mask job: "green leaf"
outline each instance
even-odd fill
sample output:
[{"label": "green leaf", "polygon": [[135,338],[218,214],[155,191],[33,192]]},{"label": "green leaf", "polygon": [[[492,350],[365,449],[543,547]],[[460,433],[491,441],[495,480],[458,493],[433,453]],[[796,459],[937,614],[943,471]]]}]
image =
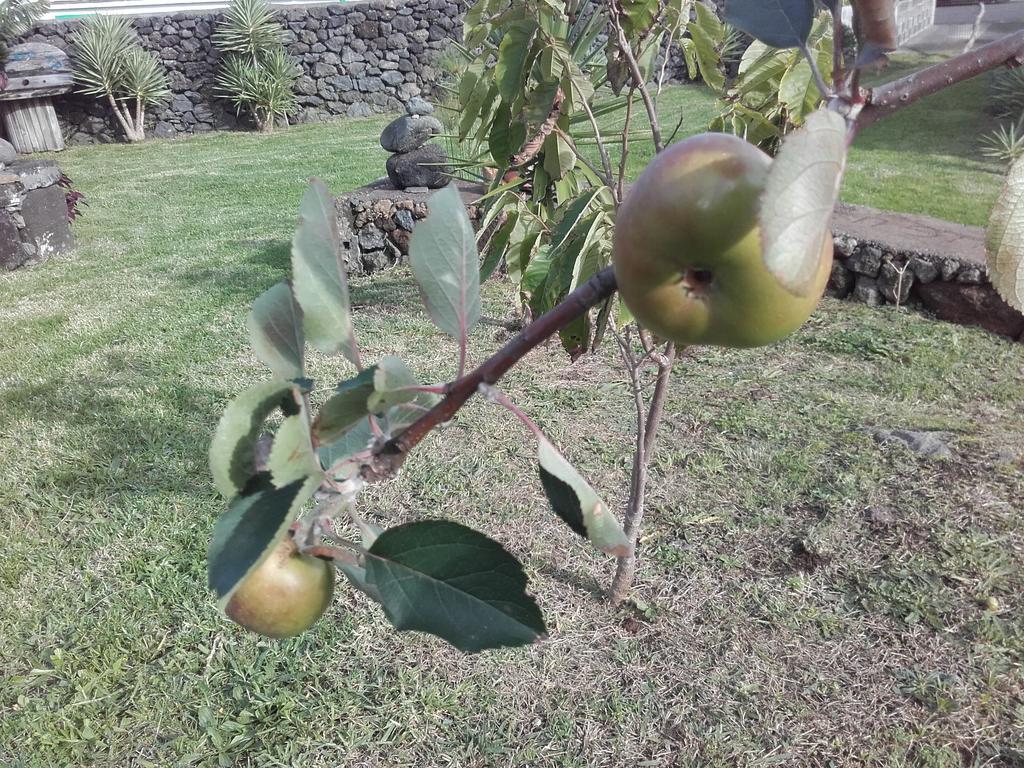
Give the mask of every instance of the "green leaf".
[{"label": "green leaf", "polygon": [[508,245],[510,237],[518,222],[519,215],[518,211],[510,211],[505,221],[496,231],[488,243],[486,255],[480,267],[480,283],[486,281],[498,267]]},{"label": "green leaf", "polygon": [[576,160],[575,155],[567,142],[557,133],[552,133],[546,137],[543,147],[545,169],[552,179],[561,179],[573,169]]},{"label": "green leaf", "polygon": [[727,22],[751,35],[757,39],[775,48],[786,48],[799,47],[807,40],[815,15],[813,0],[727,0],[725,14]]},{"label": "green leaf", "polygon": [[413,400],[389,408],[385,415],[386,428],[391,435],[397,435],[413,424],[427,410],[431,408],[441,400],[441,396],[428,392],[418,392]]},{"label": "green leaf", "polygon": [[274,380],[255,385],[238,394],[226,408],[220,420],[209,448],[209,466],[216,486],[223,495],[230,498],[239,492],[254,472],[254,462],[253,451],[262,426],[272,411],[279,406],[293,388],[292,384],[285,381]]},{"label": "green leaf", "polygon": [[275,487],[283,487],[303,478],[323,474],[311,442],[309,418],[304,406],[299,413],[285,418],[275,434],[266,468],[270,471]]},{"label": "green leaf", "polygon": [[292,242],[292,266],[294,278],[294,293],[305,315],[304,327],[307,338],[314,347],[327,354],[341,353],[354,364],[359,365],[358,351],[351,320],[347,278],[342,260],[341,247],[333,198],[320,180],[312,179],[300,205],[300,221]]},{"label": "green leaf", "polygon": [[830,237],[829,225],[841,182],[847,156],[847,130],[845,118],[833,112],[823,108],[809,116],[804,127],[788,135],[770,168],[761,201],[760,220],[764,245],[764,260],[769,270],[787,290],[799,296],[808,296],[814,287],[820,264],[823,238]]},{"label": "green leaf", "polygon": [[[724,36],[722,26],[714,12],[699,1],[696,5],[696,19],[688,25],[693,52],[692,59],[705,83],[712,88],[719,91],[725,87],[725,77],[721,67],[721,59],[718,48]],[[693,76],[692,67],[689,67]]]},{"label": "green leaf", "polygon": [[422,292],[430,317],[437,327],[464,343],[470,330],[478,323],[480,312],[479,277],[479,260],[474,233],[459,191],[453,184],[430,196],[428,216],[416,226],[410,241],[410,260],[413,272]]},{"label": "green leaf", "polygon": [[376,602],[383,603],[383,599],[376,587],[368,583],[366,569],[358,566],[344,563],[339,560],[335,562],[336,568],[343,573],[352,585]]},{"label": "green leaf", "polygon": [[377,364],[373,380],[374,392],[368,397],[368,406],[371,413],[380,413],[393,406],[412,401],[418,393],[409,388],[419,386],[418,380],[402,360],[393,356],[385,356]]},{"label": "green leaf", "polygon": [[[328,469],[340,461],[367,450],[374,437],[368,418],[364,418],[347,431],[329,443],[320,445],[317,450],[318,457],[324,469]],[[341,477],[346,477],[351,473],[343,472]]]},{"label": "green leaf", "polygon": [[508,102],[502,101],[497,108],[491,126],[488,139],[488,146],[490,154],[499,169],[506,167],[512,155],[517,151],[518,147],[512,148],[512,117]]},{"label": "green leaf", "polygon": [[319,445],[326,444],[338,439],[372,412],[368,404],[369,399],[374,392],[374,376],[377,370],[375,366],[361,372],[358,376],[339,385],[336,392],[322,406],[313,424],[313,433]]},{"label": "green leaf", "polygon": [[247,322],[251,343],[257,358],[267,365],[277,378],[288,379],[301,378],[304,374],[304,339],[302,327],[303,320],[301,308],[294,299],[289,283],[280,281],[255,300]]},{"label": "green leaf", "polygon": [[539,607],[525,591],[527,579],[519,562],[499,544],[478,532],[456,523],[438,520],[413,522],[386,530],[377,539],[366,555],[366,581],[378,591],[382,605],[389,620],[397,629],[423,631],[442,638],[463,652],[471,653],[486,649],[530,644],[543,637],[546,631]]},{"label": "green leaf", "polygon": [[530,55],[534,35],[537,31],[537,22],[531,18],[511,23],[505,28],[494,69],[494,78],[497,84],[499,93],[505,102],[512,103],[524,90],[524,72],[527,60]]},{"label": "green leaf", "polygon": [[600,550],[614,556],[625,557],[631,553],[632,547],[617,521],[593,489],[565,459],[549,441],[541,437],[538,442],[538,458],[540,477],[547,497],[555,513],[576,533],[588,539]]},{"label": "green leaf", "polygon": [[646,36],[653,26],[661,10],[659,0],[621,0],[620,5],[622,12],[622,27],[629,41],[634,42]]},{"label": "green leaf", "polygon": [[1005,184],[997,200],[990,218],[986,234],[987,260],[990,280],[1001,297],[1009,304],[1020,311],[1024,311],[1024,160],[1017,160],[1010,168]]},{"label": "green leaf", "polygon": [[234,498],[227,511],[217,521],[208,552],[208,585],[217,594],[221,607],[226,604],[235,588],[270,552],[278,540],[282,537],[304,502],[311,496],[316,486],[313,481],[297,481],[282,488],[274,488],[267,473],[262,473],[252,478],[245,493]]}]

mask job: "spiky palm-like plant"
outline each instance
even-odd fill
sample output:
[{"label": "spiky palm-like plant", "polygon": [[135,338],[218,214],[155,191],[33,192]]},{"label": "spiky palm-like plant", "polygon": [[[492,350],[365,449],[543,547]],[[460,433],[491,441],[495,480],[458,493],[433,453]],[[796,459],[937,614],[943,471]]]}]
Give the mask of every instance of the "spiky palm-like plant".
[{"label": "spiky palm-like plant", "polygon": [[282,43],[283,30],[266,0],[233,0],[214,34],[214,41],[225,55],[224,64],[217,81],[216,92],[234,103],[239,112],[246,108],[252,115],[260,132],[272,132],[278,118],[287,117],[295,108],[297,102],[292,88],[302,70],[287,56]]},{"label": "spiky palm-like plant", "polygon": [[107,99],[129,142],[143,141],[146,108],[166,97],[169,92],[166,72],[154,56],[142,49],[129,22],[122,17],[106,16],[93,16],[85,20],[79,30],[72,36],[74,77],[82,93]]}]

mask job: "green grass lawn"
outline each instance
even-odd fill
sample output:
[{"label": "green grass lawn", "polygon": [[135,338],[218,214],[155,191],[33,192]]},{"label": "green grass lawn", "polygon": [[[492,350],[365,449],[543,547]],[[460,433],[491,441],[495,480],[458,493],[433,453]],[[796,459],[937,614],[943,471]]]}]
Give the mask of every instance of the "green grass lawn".
[{"label": "green grass lawn", "polygon": [[[288,245],[305,179],[316,174],[338,193],[380,176],[385,156],[376,143],[384,118],[294,128],[276,135],[220,134],[179,141],[72,149],[59,160],[90,202],[74,256],[0,276],[0,528],[0,766],[435,766],[1020,765],[1024,757],[1024,507],[1024,347],[979,331],[938,323],[916,314],[826,301],[805,328],[781,345],[753,351],[701,350],[682,361],[670,393],[664,434],[652,471],[649,523],[642,540],[636,609],[613,611],[595,597],[612,572],[609,561],[582,544],[548,513],[522,427],[503,412],[476,401],[422,446],[397,478],[364,494],[367,515],[383,526],[421,516],[447,516],[483,528],[523,558],[551,632],[550,640],[528,649],[463,657],[433,638],[391,632],[378,609],[342,583],[327,617],[303,637],[279,643],[255,638],[221,619],[205,586],[205,551],[214,520],[224,507],[206,473],[206,446],[219,414],[234,391],[267,375],[246,349],[244,322],[252,298],[288,273]],[[569,366],[557,344],[538,350],[509,376],[506,389],[546,430],[616,509],[624,503],[631,425],[627,385],[610,349]],[[427,322],[408,272],[401,268],[353,285],[356,324],[366,359],[398,353],[429,382],[450,376],[453,349]],[[876,444],[861,429],[874,426],[946,430],[955,456],[940,462]],[[695,131],[707,115],[711,99],[697,89],[670,89],[662,106],[688,105]],[[515,310],[509,284],[485,285],[485,315],[504,319]],[[484,325],[473,336],[470,353],[478,361],[506,338],[506,332]],[[348,373],[335,360],[312,359],[312,374],[327,384]],[[1001,604],[994,613],[978,603],[989,596]]]}]

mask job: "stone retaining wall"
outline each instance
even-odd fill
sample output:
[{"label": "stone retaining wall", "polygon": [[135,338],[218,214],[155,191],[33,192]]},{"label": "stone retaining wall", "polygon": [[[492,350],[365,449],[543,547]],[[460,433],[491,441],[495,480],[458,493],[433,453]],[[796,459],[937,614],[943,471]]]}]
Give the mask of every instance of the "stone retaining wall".
[{"label": "stone retaining wall", "polygon": [[909,305],[926,309],[941,319],[961,324],[978,326],[1024,342],[1024,316],[1001,299],[991,285],[987,274],[983,228],[958,225],[924,216],[887,213],[864,207],[839,205],[834,220],[835,260],[828,290],[830,295],[862,302],[872,306],[887,304]]},{"label": "stone retaining wall", "polygon": [[[286,28],[286,50],[304,69],[296,85],[300,111],[292,120],[304,123],[336,115],[363,116],[376,112],[397,111],[412,95],[431,94],[441,75],[436,62],[451,40],[461,35],[461,3],[449,0],[371,0],[282,9],[277,16]],[[239,122],[230,103],[212,94],[220,58],[210,36],[221,17],[220,12],[143,17],[132,20],[144,47],[155,54],[168,71],[172,93],[167,103],[150,111],[146,129],[159,137],[232,128]],[[69,143],[108,142],[122,138],[108,107],[98,99],[71,94],[54,98]],[[68,39],[78,21],[43,23],[23,39],[71,49]]]},{"label": "stone retaining wall", "polygon": [[[423,188],[411,188],[403,191],[395,190],[385,178],[338,197],[335,202],[340,234],[346,253],[346,266],[350,274],[363,275],[370,274],[405,261],[408,257],[410,237],[416,223],[427,216],[427,198],[436,191]],[[459,188],[474,227],[479,224],[481,210],[473,203],[484,191],[479,185],[459,182]]]}]

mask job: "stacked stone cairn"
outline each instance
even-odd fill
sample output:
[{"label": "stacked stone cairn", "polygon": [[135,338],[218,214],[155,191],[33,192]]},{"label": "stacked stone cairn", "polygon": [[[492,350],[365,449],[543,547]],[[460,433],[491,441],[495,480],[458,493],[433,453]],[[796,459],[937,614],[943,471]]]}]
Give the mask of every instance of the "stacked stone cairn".
[{"label": "stacked stone cairn", "polygon": [[444,131],[440,121],[433,116],[434,107],[422,98],[415,97],[406,104],[406,114],[392,121],[382,132],[380,143],[385,150],[392,153],[386,164],[387,175],[395,189],[424,188],[436,189],[446,186],[451,180],[451,171],[446,150],[440,144],[426,142]]}]

